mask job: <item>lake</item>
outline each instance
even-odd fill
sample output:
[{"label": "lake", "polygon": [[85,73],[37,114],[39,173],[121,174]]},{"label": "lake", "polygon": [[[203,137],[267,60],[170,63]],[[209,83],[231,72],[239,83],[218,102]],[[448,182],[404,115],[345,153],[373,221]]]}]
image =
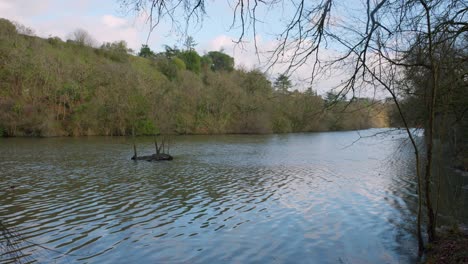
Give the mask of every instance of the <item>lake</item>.
[{"label": "lake", "polygon": [[[176,136],[170,150],[175,160],[163,162],[130,161],[132,154],[132,139],[119,137],[59,138],[36,139],[32,138],[0,139],[0,216],[4,224],[21,237],[16,244],[18,257],[25,261],[38,261],[44,263],[229,263],[413,263],[416,257],[415,216],[417,201],[412,151],[398,131],[371,129],[363,131],[266,135]],[[138,154],[149,154],[155,152],[151,138],[138,138]],[[4,253],[0,260],[7,263],[12,255]],[[367,136],[386,131],[392,135]]]}]

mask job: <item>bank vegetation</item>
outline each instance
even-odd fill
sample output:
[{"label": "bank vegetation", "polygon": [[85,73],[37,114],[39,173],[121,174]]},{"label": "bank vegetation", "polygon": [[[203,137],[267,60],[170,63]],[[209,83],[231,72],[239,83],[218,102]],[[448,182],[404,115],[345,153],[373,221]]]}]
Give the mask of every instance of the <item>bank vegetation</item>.
[{"label": "bank vegetation", "polygon": [[0,136],[75,136],[96,135],[119,136],[130,135],[133,128],[138,135],[167,134],[271,133],[364,129],[372,127],[385,127],[389,125],[388,114],[390,107],[383,102],[366,98],[340,98],[332,92],[322,96],[311,89],[297,90],[286,75],[270,77],[258,69],[249,70],[235,67],[234,59],[221,51],[211,51],[201,55],[195,51],[193,39],[189,39],[183,49],[166,46],[162,52],[155,52],[145,45],[138,51],[131,51],[123,41],[98,45],[86,31],[78,30],[72,33],[69,40],[64,41],[57,37],[45,39],[33,35],[33,30],[0,18]]}]

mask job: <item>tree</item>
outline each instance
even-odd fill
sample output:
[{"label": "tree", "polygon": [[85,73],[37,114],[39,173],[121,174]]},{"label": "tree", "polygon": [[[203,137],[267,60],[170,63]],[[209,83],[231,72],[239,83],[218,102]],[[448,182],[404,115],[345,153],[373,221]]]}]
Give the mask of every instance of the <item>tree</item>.
[{"label": "tree", "polygon": [[186,70],[186,66],[184,61],[179,58],[175,57],[172,60],[173,64],[176,66],[179,71],[181,71]]},{"label": "tree", "polygon": [[226,71],[230,72],[234,70],[234,58],[220,51],[212,51],[202,57],[206,57],[211,63],[211,67],[210,65],[211,70],[216,71]]},{"label": "tree", "polygon": [[325,106],[329,107],[332,106],[336,105],[339,102],[345,101],[345,97],[334,91],[328,91],[326,93],[324,101],[325,101]]},{"label": "tree", "polygon": [[205,55],[201,57],[201,66],[204,74],[206,75],[208,71],[212,69],[213,62],[210,56]]},{"label": "tree", "polygon": [[139,51],[138,56],[146,58],[150,58],[155,56],[155,53],[150,49],[148,45],[144,44],[142,44],[142,46]]},{"label": "tree", "polygon": [[69,39],[81,45],[86,46],[93,47],[96,45],[96,41],[95,40],[86,30],[82,29],[76,29],[76,30],[72,32],[69,36]]},{"label": "tree", "polygon": [[15,26],[18,33],[24,35],[31,36],[35,36],[35,34],[34,30],[22,24],[17,22],[13,22],[13,23]]},{"label": "tree", "polygon": [[6,19],[0,18],[0,37],[10,37],[17,34],[17,30],[14,24],[10,21]]},{"label": "tree", "polygon": [[[156,65],[158,70],[163,74],[170,80],[174,80],[178,77],[179,73],[179,69],[182,65],[175,62],[175,64],[173,60],[180,59],[176,58],[171,59],[166,57],[159,56],[155,58]],[[184,63],[183,60],[182,63]]]},{"label": "tree", "polygon": [[197,44],[192,36],[187,36],[185,40],[184,45],[186,49],[186,51],[193,51],[195,50],[195,46],[199,45]]},{"label": "tree", "polygon": [[117,61],[122,62],[126,60],[128,56],[128,52],[131,50],[127,47],[127,42],[123,41],[117,41],[110,43],[111,42],[106,42],[101,45],[101,49],[105,51],[109,56],[111,59]]},{"label": "tree", "polygon": [[164,45],[165,53],[164,53],[167,58],[172,58],[178,56],[181,52],[178,48],[177,46],[171,47],[167,45]]},{"label": "tree", "polygon": [[201,58],[198,54],[197,52],[192,50],[193,51],[186,51],[182,52],[177,56],[182,60],[183,60],[186,66],[186,69],[195,73],[200,73],[201,69]]},{"label": "tree", "polygon": [[282,93],[288,93],[288,91],[292,86],[292,84],[288,76],[284,74],[280,74],[276,79],[274,83],[274,86],[276,90]]}]

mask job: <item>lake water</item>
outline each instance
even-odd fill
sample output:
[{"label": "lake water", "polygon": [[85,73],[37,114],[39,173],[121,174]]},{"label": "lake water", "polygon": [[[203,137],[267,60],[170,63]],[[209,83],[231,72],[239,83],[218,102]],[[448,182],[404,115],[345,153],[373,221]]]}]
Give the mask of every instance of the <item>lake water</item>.
[{"label": "lake water", "polygon": [[[417,245],[415,237],[416,184],[411,150],[399,135],[358,139],[358,131],[275,135],[183,136],[175,137],[171,153],[176,158],[169,162],[131,161],[132,147],[130,139],[116,137],[66,138],[33,139],[27,138],[0,139],[0,216],[3,223],[22,238],[16,241],[17,254],[24,261],[37,261],[43,263],[339,263],[411,263],[415,261]],[[138,138],[138,154],[149,154],[155,151],[150,138]],[[370,135],[384,130],[359,131],[361,136]],[[12,254],[5,254],[0,257],[0,262],[8,262]],[[9,186],[17,186],[11,191]]]}]

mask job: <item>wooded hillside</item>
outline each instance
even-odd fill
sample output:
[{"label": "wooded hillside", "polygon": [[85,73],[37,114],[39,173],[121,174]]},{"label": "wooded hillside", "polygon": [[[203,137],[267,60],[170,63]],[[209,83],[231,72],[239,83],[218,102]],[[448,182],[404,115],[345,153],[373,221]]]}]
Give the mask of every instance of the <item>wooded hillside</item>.
[{"label": "wooded hillside", "polygon": [[131,55],[124,41],[92,46],[85,32],[75,32],[74,38],[65,42],[57,37],[46,39],[28,35],[8,20],[0,19],[0,136],[69,136],[92,135],[129,135],[134,127],[139,135],[159,133],[182,134],[246,133],[273,133],[315,131],[360,129],[372,127],[383,127],[388,125],[387,108],[384,104],[366,99],[333,98],[333,92],[323,98],[310,89],[302,92],[296,91],[287,76],[280,76],[273,82],[259,70],[234,69],[234,58],[219,51],[213,51],[201,56],[189,45],[184,49],[166,47],[165,51],[157,53],[144,44],[137,55]]}]

